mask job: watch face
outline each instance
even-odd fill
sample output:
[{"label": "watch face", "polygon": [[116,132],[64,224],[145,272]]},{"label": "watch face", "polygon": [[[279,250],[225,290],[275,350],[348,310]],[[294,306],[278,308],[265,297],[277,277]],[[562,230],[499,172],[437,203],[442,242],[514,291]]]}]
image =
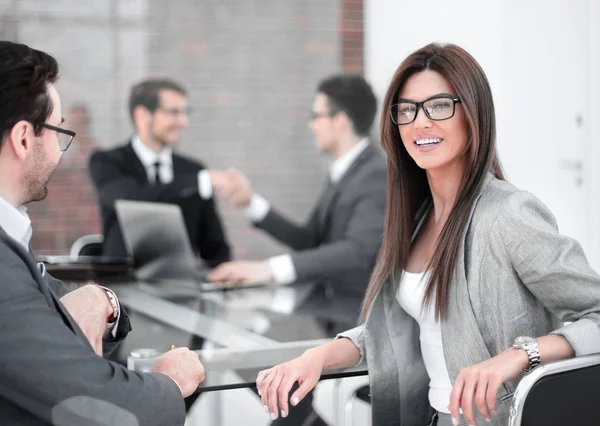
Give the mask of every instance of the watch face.
[{"label": "watch face", "polygon": [[531,337],[525,336],[521,336],[516,338],[514,344],[520,346],[522,346],[534,343],[535,341],[535,339]]}]

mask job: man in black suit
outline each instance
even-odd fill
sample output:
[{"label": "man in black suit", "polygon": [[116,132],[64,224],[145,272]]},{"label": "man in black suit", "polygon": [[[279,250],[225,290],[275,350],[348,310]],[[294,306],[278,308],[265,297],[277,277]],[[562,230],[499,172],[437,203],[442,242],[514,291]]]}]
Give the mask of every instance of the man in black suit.
[{"label": "man in black suit", "polygon": [[[359,311],[380,246],[383,232],[386,198],[386,162],[381,152],[369,142],[368,136],[377,110],[376,99],[370,87],[361,75],[334,75],[322,81],[318,86],[309,125],[315,136],[317,150],[332,157],[329,173],[322,192],[307,222],[301,225],[292,222],[254,191],[249,180],[238,171],[223,172],[228,176],[216,174],[211,175],[216,193],[232,205],[242,208],[254,225],[290,247],[293,252],[261,261],[240,261],[224,263],[210,273],[209,279],[219,282],[249,283],[260,282],[271,282],[275,285],[284,285],[296,282],[314,282],[315,286],[306,299],[296,308],[296,312],[311,315],[322,328],[324,335],[330,336],[355,326]],[[325,423],[311,409],[312,397],[307,397],[287,414],[271,413],[275,425],[320,425]],[[282,333],[282,321],[278,320],[266,334],[279,340],[297,337],[287,329],[287,336]],[[294,290],[283,288],[278,291],[284,294]]]},{"label": "man in black suit", "polygon": [[56,60],[47,54],[22,44],[0,41],[0,269],[1,273],[0,310],[0,423],[4,426],[20,425],[47,426],[53,425],[96,426],[111,424],[164,426],[183,425],[185,417],[183,397],[189,396],[203,379],[204,371],[197,355],[186,348],[175,349],[160,357],[149,373],[134,372],[105,358],[131,330],[127,314],[111,291],[92,283],[72,291],[46,271],[44,265],[36,262],[29,245],[33,230],[25,206],[30,202],[43,200],[48,194],[47,184],[76,133],[62,127],[61,102],[55,86],[59,70]]},{"label": "man in black suit", "polygon": [[173,147],[179,143],[182,131],[188,126],[189,110],[186,91],[177,83],[166,79],[150,79],[139,83],[132,88],[129,101],[129,111],[136,133],[126,144],[111,150],[94,152],[90,158],[89,165],[90,175],[95,187],[103,224],[104,237],[103,254],[109,256],[126,256],[126,250],[114,208],[115,200],[122,199],[170,203],[181,207],[191,244],[195,252],[212,268],[230,259],[230,250],[212,195],[209,173],[201,162],[173,153]]}]

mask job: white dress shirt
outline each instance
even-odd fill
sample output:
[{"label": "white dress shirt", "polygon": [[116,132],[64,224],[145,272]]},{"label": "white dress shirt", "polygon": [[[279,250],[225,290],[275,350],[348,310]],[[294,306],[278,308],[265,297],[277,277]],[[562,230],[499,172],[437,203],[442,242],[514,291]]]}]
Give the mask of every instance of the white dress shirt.
[{"label": "white dress shirt", "polygon": [[[329,168],[329,176],[332,183],[337,184],[359,156],[367,147],[369,143],[368,139],[364,138],[348,151],[332,163]],[[297,276],[291,255],[285,254],[267,259],[271,267],[274,281],[277,284],[285,285],[296,281]],[[269,202],[265,198],[258,194],[254,194],[248,206],[245,210],[246,215],[252,222],[259,222],[263,220],[269,212],[271,207]]]},{"label": "white dress shirt", "polygon": [[[32,235],[31,221],[27,213],[27,209],[24,205],[16,208],[9,203],[0,195],[0,226],[8,235],[23,247],[25,251],[29,252],[29,246]],[[109,330],[115,338],[120,317],[120,310],[118,308],[117,320],[110,326]],[[46,274],[46,269],[44,263],[38,262],[38,266],[42,275]],[[115,294],[115,299],[119,308],[119,303]],[[105,291],[112,291],[103,287]]]},{"label": "white dress shirt", "polygon": [[441,323],[435,320],[434,303],[432,302],[426,310],[421,309],[429,273],[411,273],[403,270],[400,283],[396,297],[402,308],[418,322],[420,331],[420,342],[423,359],[430,380],[428,393],[430,405],[439,412],[449,413],[448,408],[452,387],[445,360],[442,340]]},{"label": "white dress shirt", "polygon": [[[172,182],[174,178],[172,151],[170,146],[165,147],[159,154],[155,152],[142,142],[138,135],[134,135],[132,139],[132,147],[147,172],[148,181],[153,184],[155,180],[155,163],[159,163],[158,172],[162,183],[167,184]],[[212,186],[208,170],[203,170],[198,173],[198,188],[200,197],[206,200],[210,199],[213,194]]]}]

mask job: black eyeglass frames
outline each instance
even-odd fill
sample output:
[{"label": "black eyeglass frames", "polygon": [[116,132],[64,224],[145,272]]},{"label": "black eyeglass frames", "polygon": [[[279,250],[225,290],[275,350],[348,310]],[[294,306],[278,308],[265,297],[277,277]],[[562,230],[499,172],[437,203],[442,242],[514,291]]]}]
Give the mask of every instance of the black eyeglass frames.
[{"label": "black eyeglass frames", "polygon": [[458,97],[443,94],[434,96],[421,102],[416,102],[404,99],[400,99],[398,103],[392,105],[390,109],[390,116],[395,125],[404,125],[412,123],[416,119],[419,109],[422,109],[429,119],[436,121],[448,120],[454,116],[456,103],[462,102]]},{"label": "black eyeglass frames", "polygon": [[58,140],[59,145],[59,149],[64,152],[68,149],[73,140],[76,135],[75,131],[65,129],[45,123],[42,123],[41,126],[48,129],[56,132]]}]

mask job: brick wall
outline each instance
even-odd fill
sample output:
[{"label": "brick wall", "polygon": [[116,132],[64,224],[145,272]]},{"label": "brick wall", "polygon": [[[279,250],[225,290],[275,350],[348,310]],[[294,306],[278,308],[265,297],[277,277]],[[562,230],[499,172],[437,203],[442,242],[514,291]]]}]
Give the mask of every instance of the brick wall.
[{"label": "brick wall", "polygon": [[[79,128],[77,137],[50,185],[49,199],[29,206],[34,225],[32,245],[37,252],[66,253],[77,236],[100,231],[93,193],[87,177],[86,160],[92,147],[111,147],[127,139],[132,131],[126,111],[126,101],[130,84],[149,75],[174,77],[188,87],[194,114],[179,150],[214,167],[238,167],[250,177],[256,189],[292,218],[303,221],[314,202],[326,170],[326,161],[315,153],[312,135],[306,126],[316,84],[323,76],[342,71],[362,73],[363,67],[362,0],[190,0],[167,2],[160,0],[89,0],[83,9],[79,0],[13,0],[0,5],[0,37],[24,42],[54,54],[62,65],[62,79],[59,85],[65,111],[74,103],[86,105],[91,124],[75,114],[70,121]],[[281,252],[282,248],[260,232],[250,228],[241,213],[221,204],[221,211],[237,258],[260,258]]]}]

